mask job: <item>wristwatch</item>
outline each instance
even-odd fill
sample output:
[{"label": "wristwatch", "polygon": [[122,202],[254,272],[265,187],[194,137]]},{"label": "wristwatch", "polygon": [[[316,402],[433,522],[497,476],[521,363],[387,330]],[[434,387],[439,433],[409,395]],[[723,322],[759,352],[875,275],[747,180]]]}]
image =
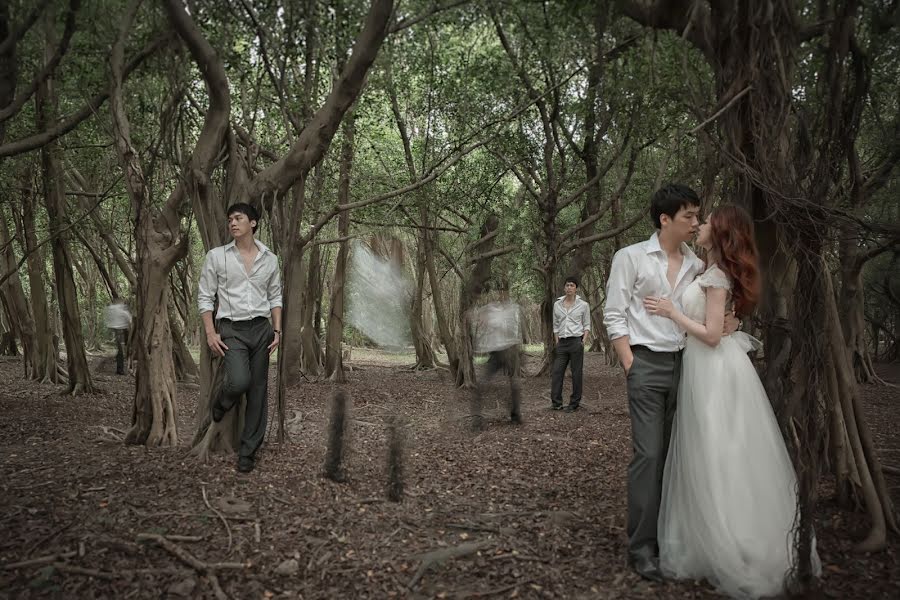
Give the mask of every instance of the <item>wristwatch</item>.
[{"label": "wristwatch", "polygon": [[281,333],[281,331],[277,329],[273,329],[273,332],[276,334],[280,335]]}]

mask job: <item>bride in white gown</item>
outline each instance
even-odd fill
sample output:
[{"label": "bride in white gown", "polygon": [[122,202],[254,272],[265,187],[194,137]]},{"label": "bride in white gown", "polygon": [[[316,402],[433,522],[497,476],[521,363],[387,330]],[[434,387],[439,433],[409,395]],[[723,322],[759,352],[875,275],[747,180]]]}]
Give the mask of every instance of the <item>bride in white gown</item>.
[{"label": "bride in white gown", "polygon": [[[664,574],[673,578],[706,579],[721,591],[735,598],[756,598],[781,595],[795,554],[792,531],[796,509],[796,476],[768,397],[746,352],[760,342],[741,332],[721,337],[723,315],[732,305],[739,316],[749,314],[758,295],[759,277],[751,220],[747,213],[732,205],[716,209],[700,228],[697,243],[707,249],[710,264],[705,273],[692,282],[682,296],[682,313],[668,299],[648,298],[643,302],[650,313],[670,318],[689,333],[684,350],[676,416],[665,466],[658,524],[660,567]],[[813,565],[817,576],[822,569],[814,548]]]}]

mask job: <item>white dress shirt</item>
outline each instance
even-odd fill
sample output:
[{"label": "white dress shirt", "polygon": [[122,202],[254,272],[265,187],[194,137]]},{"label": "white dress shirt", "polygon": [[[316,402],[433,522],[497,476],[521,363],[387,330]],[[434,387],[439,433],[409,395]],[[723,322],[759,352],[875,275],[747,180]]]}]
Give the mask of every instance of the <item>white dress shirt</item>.
[{"label": "white dress shirt", "polygon": [[607,297],[604,312],[604,323],[611,340],[629,335],[631,345],[641,345],[658,352],[672,352],[682,349],[685,344],[685,331],[669,318],[648,314],[643,305],[643,299],[648,296],[667,297],[681,310],[681,299],[686,288],[704,269],[704,264],[685,243],[680,246],[684,259],[673,290],[667,279],[668,257],[660,246],[657,231],[647,240],[619,250],[614,256],[607,285]]},{"label": "white dress shirt", "polygon": [[559,338],[578,337],[584,336],[585,331],[590,331],[590,312],[588,303],[576,295],[575,300],[571,307],[566,307],[564,302],[565,296],[559,297],[554,304],[553,313],[553,328],[554,332]]},{"label": "white dress shirt", "polygon": [[214,308],[214,301],[217,295],[219,300],[216,319],[228,319],[234,321],[244,321],[259,317],[269,317],[273,308],[282,307],[282,289],[279,264],[276,256],[260,241],[254,239],[259,251],[249,272],[245,268],[240,252],[233,241],[225,246],[214,248],[207,253],[200,275],[198,297],[199,313],[211,312]]},{"label": "white dress shirt", "polygon": [[124,303],[119,303],[115,302],[106,307],[104,314],[105,322],[108,329],[117,329],[128,330],[131,324],[131,315],[127,307]]}]

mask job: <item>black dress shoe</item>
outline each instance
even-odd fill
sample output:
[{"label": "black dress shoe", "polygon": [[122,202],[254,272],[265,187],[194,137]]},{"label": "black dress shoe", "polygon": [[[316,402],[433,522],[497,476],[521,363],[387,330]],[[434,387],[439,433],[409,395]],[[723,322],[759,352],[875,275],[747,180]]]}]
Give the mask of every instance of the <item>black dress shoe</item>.
[{"label": "black dress shoe", "polygon": [[238,458],[237,470],[242,473],[249,473],[254,469],[255,465],[255,460],[251,457],[242,457],[244,456]]},{"label": "black dress shoe", "polygon": [[658,564],[658,559],[655,557],[637,556],[639,557],[633,557],[631,561],[634,571],[643,578],[650,581],[661,583],[665,580]]},{"label": "black dress shoe", "polygon": [[564,411],[567,412],[574,412],[580,408],[581,407],[577,404],[569,404],[569,405],[565,407]]},{"label": "black dress shoe", "polygon": [[518,414],[512,414],[511,417],[511,422],[514,424],[520,424],[522,423],[522,419],[520,415]]},{"label": "black dress shoe", "polygon": [[563,408],[564,408],[562,404],[552,404],[551,406],[551,410],[560,411],[558,410],[563,410]]}]

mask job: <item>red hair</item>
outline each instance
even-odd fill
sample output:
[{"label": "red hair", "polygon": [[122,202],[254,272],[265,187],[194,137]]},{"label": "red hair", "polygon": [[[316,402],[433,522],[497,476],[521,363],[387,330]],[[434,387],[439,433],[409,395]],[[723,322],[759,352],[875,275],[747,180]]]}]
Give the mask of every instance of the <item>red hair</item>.
[{"label": "red hair", "polygon": [[731,277],[733,287],[732,292],[735,314],[740,317],[745,317],[752,312],[759,298],[761,285],[757,248],[754,239],[754,230],[752,218],[746,211],[735,205],[726,205],[714,210],[709,216],[710,233],[713,254],[717,255],[718,266]]}]

